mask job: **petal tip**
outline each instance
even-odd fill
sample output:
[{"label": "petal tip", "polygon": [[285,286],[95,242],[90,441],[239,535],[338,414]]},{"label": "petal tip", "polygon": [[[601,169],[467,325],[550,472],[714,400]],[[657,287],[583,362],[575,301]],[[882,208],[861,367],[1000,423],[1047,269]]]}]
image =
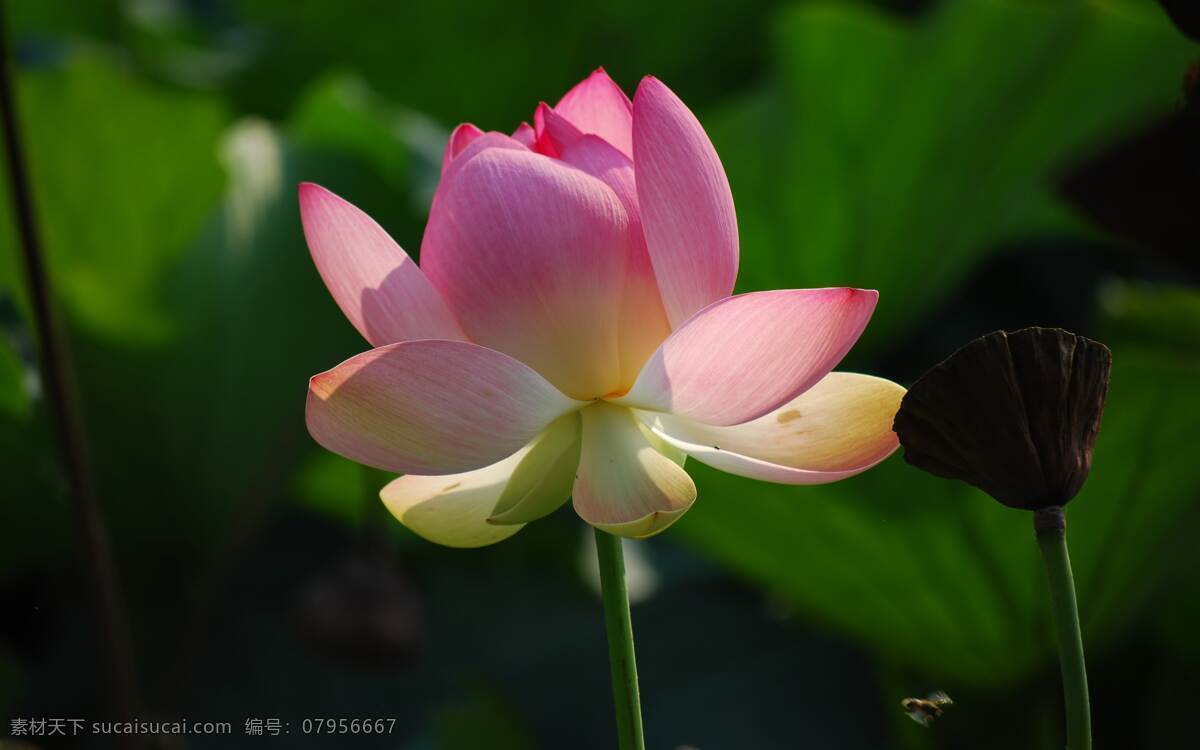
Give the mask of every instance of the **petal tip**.
[{"label": "petal tip", "polygon": [[676,99],[678,98],[662,80],[653,75],[646,75],[640,80],[635,92],[634,101],[635,105],[639,98],[643,99],[648,96],[659,96],[664,94]]},{"label": "petal tip", "polygon": [[327,396],[330,389],[327,385],[330,373],[328,372],[323,372],[310,376],[308,383],[308,392],[310,397],[316,396],[323,399]]},{"label": "petal tip", "polygon": [[484,131],[472,123],[464,122],[455,127],[448,138],[444,160],[444,165],[457,156],[473,141],[484,135]]},{"label": "petal tip", "polygon": [[[853,309],[866,312],[868,317],[877,305],[879,294],[878,290],[852,287],[831,287],[821,290],[815,290],[819,293],[824,293],[827,300],[832,304],[848,306]],[[786,292],[803,290],[781,290]]]},{"label": "petal tip", "polygon": [[597,66],[587,77],[583,83],[589,83],[593,81],[601,81],[605,83],[610,84],[615,88],[620,89],[620,87],[606,70],[604,66]]},{"label": "petal tip", "polygon": [[873,313],[878,303],[879,297],[879,291],[872,289],[860,289],[856,288],[852,289],[853,299],[859,302],[863,307],[868,317]]},{"label": "petal tip", "polygon": [[297,194],[302,210],[309,204],[330,192],[315,182],[307,181],[303,181],[297,184]]}]

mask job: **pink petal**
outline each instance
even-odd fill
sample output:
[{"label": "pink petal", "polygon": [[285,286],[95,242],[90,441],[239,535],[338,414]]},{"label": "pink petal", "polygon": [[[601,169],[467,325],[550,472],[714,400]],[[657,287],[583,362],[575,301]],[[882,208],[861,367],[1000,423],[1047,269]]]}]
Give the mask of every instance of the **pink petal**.
[{"label": "pink petal", "polygon": [[535,113],[535,117],[541,124],[541,130],[536,149],[540,152],[560,158],[564,149],[577,142],[586,135],[567,119],[542,103]]},{"label": "pink petal", "polygon": [[551,140],[545,131],[547,114],[553,110],[544,102],[540,102],[534,113],[534,121],[533,128],[535,135],[535,141],[532,150],[547,156],[557,158],[558,154]]},{"label": "pink petal", "polygon": [[456,160],[439,190],[426,230],[422,252],[423,267],[473,341],[512,355],[534,368],[567,394],[585,400],[610,394],[619,386],[618,330],[629,238],[629,218],[617,197],[603,182],[575,168],[525,150],[491,148],[466,157],[473,145]]},{"label": "pink petal", "polygon": [[528,367],[501,353],[471,343],[439,340],[421,340],[389,345],[365,352],[310,380],[306,414],[308,429],[316,441],[328,449],[358,462],[390,471],[420,474],[448,474],[476,469],[496,462],[523,447],[551,421],[578,406]]},{"label": "pink petal", "polygon": [[451,162],[472,142],[483,135],[483,131],[471,123],[462,123],[453,130],[446,144],[441,172],[444,175]]},{"label": "pink petal", "polygon": [[627,156],[632,156],[632,106],[628,97],[601,67],[564,95],[555,107],[555,111],[566,118],[584,133],[597,135]]},{"label": "pink petal", "polygon": [[371,344],[377,346],[412,339],[434,338],[462,340],[465,336],[446,304],[421,270],[383,229],[361,210],[322,187],[304,182],[299,188],[299,201],[304,232],[317,269],[336,302],[353,325]]},{"label": "pink petal", "polygon": [[723,167],[708,137],[691,111],[659,80],[647,76],[638,87],[633,106],[633,155],[637,177],[637,189],[646,239],[667,312],[674,327],[702,308],[732,293],[738,266],[738,232],[732,197]]},{"label": "pink petal", "polygon": [[832,372],[787,404],[755,420],[740,425],[717,427],[666,414],[643,412],[639,413],[658,437],[707,465],[733,474],[782,484],[818,484],[836,481],[861,472],[883,461],[899,444],[891,426],[906,389],[885,379],[852,373]]},{"label": "pink petal", "polygon": [[729,297],[707,307],[676,330],[650,358],[630,392],[613,403],[668,412],[707,424],[734,425],[753,420],[783,405],[817,383],[843,358],[866,326],[879,295],[874,291],[840,288],[759,292]]},{"label": "pink petal", "polygon": [[619,390],[627,390],[633,383],[644,364],[670,332],[670,325],[665,314],[643,236],[637,200],[633,164],[628,158],[607,142],[594,135],[583,135],[571,141],[562,151],[561,160],[604,181],[620,199],[630,218],[630,252],[626,268],[626,283],[622,305],[619,337],[621,374]]},{"label": "pink petal", "polygon": [[[501,149],[528,152],[529,148],[517,139],[496,131],[485,131],[474,137],[460,136],[465,141],[460,149],[455,150],[453,158],[450,162],[444,162],[440,185],[446,182],[448,174],[454,164],[468,161],[480,152],[492,149]],[[448,147],[453,146],[453,139],[458,132],[457,128]]]},{"label": "pink petal", "polygon": [[464,163],[480,152],[491,149],[504,149],[528,152],[528,148],[518,140],[499,132],[493,131],[488,131],[472,140],[448,163],[444,162],[442,174],[432,200],[430,210],[430,216],[437,210],[437,203],[450,174],[457,163]]},{"label": "pink petal", "polygon": [[514,132],[511,137],[532,150],[536,139],[536,134],[532,126],[523,121]]},{"label": "pink petal", "polygon": [[656,449],[654,436],[644,431],[631,411],[601,401],[582,410],[582,443],[579,467],[572,493],[574,509],[585,522],[610,533],[635,538],[650,536],[663,530],[689,509],[698,494],[695,485],[680,465]]}]

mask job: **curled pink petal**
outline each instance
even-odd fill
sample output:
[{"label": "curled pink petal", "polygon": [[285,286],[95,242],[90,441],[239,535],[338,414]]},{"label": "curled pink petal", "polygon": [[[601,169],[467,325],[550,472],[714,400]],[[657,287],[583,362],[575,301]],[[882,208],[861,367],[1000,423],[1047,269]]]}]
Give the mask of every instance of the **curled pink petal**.
[{"label": "curled pink petal", "polygon": [[646,364],[630,392],[613,403],[671,413],[711,425],[734,425],[753,420],[783,405],[817,383],[844,357],[866,326],[878,298],[876,291],[842,288],[759,292],[729,297],[707,307],[680,327],[664,342]]},{"label": "curled pink petal", "polygon": [[619,324],[629,243],[629,218],[619,199],[606,184],[582,171],[526,150],[491,148],[467,157],[474,144],[457,159],[440,187],[427,227],[422,250],[422,266],[472,340],[516,357],[539,372],[567,394],[583,400],[604,397],[620,385]]},{"label": "curled pink petal", "polygon": [[466,339],[464,334],[445,303],[421,270],[383,229],[361,210],[326,189],[311,183],[302,183],[299,189],[300,210],[306,240],[318,271],[342,311],[359,332],[374,346],[421,338]]},{"label": "curled pink petal", "polygon": [[444,162],[441,177],[430,207],[430,216],[436,212],[438,201],[444,187],[449,181],[449,176],[459,163],[464,163],[480,152],[492,149],[503,149],[528,152],[529,148],[513,137],[494,131],[488,131],[468,142],[462,150],[458,152],[450,162]]},{"label": "curled pink petal", "polygon": [[536,139],[536,134],[533,128],[526,122],[522,122],[514,132],[512,138],[532,150]]},{"label": "curled pink petal", "polygon": [[388,345],[365,352],[310,380],[306,416],[309,433],[325,448],[363,464],[391,471],[428,475],[459,473],[490,465],[520,449],[556,418],[583,405],[564,396],[535,371],[506,355],[471,343],[439,340],[420,340]]},{"label": "curled pink petal", "polygon": [[603,68],[599,68],[563,96],[553,110],[567,119],[582,132],[599,136],[627,156],[632,156],[632,105],[628,97]]},{"label": "curled pink petal", "polygon": [[899,445],[891,426],[906,389],[882,378],[852,373],[831,372],[809,389],[776,410],[750,422],[731,426],[712,426],[669,414],[640,412],[643,421],[664,441],[702,462],[723,471],[760,480],[785,484],[818,484],[832,482],[860,473],[886,459]]},{"label": "curled pink petal", "polygon": [[485,131],[474,137],[462,136],[465,141],[460,149],[455,151],[453,159],[443,165],[442,182],[446,181],[447,175],[455,164],[467,161],[480,152],[492,149],[502,149],[526,152],[530,149],[520,141],[515,138],[496,131]]},{"label": "curled pink petal", "polygon": [[584,133],[580,130],[568,119],[542,104],[538,110],[539,118],[542,123],[539,151],[561,158],[564,150],[584,137]]},{"label": "curled pink petal", "polygon": [[483,131],[471,123],[462,123],[453,130],[447,142],[442,165],[442,174],[444,174],[452,161],[472,142],[483,135]]},{"label": "curled pink petal", "polygon": [[626,284],[622,303],[619,339],[621,375],[619,390],[627,390],[633,383],[644,364],[671,331],[659,294],[657,283],[644,241],[637,199],[633,164],[627,157],[606,141],[594,135],[582,135],[565,146],[560,157],[563,162],[581,169],[605,182],[620,199],[630,218],[629,256],[626,267]]},{"label": "curled pink petal", "polygon": [[535,110],[533,120],[533,127],[535,138],[532,148],[535,152],[556,158],[558,155],[549,136],[545,134],[546,124],[546,113],[553,110],[544,102],[540,102]]},{"label": "curled pink petal", "polygon": [[633,155],[637,177],[637,190],[646,240],[665,306],[673,326],[677,326],[701,308],[732,293],[738,266],[738,232],[732,197],[724,169],[707,135],[691,111],[659,80],[647,76],[639,86],[633,104]]}]

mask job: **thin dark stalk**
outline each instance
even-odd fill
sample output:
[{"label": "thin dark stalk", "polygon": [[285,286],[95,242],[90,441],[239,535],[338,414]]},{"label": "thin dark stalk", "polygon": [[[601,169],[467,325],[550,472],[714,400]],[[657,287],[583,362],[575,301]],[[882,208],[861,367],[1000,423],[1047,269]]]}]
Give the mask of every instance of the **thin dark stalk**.
[{"label": "thin dark stalk", "polygon": [[133,647],[103,514],[98,499],[68,344],[58,321],[37,228],[34,197],[22,147],[14,93],[5,4],[0,0],[0,101],[12,205],[19,232],[29,296],[38,334],[39,370],[74,506],[73,511],[85,557],[86,576],[95,602],[104,649],[110,662],[114,707],[118,718],[129,719],[141,714]]}]

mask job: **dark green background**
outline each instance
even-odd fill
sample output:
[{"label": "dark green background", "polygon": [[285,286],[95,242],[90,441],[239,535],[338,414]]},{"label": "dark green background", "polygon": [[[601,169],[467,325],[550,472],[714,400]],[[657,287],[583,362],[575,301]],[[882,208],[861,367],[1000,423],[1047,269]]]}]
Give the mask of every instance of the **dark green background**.
[{"label": "dark green background", "polygon": [[[601,64],[631,93],[641,75],[657,74],[694,108],[715,142],[732,182],[743,244],[739,290],[838,285],[879,288],[882,300],[867,333],[844,367],[908,382],[970,338],[1000,328],[1056,324],[1102,340],[1114,350],[1112,389],[1090,479],[1068,514],[1100,747],[1182,747],[1194,734],[1200,628],[1200,470],[1200,293],[1196,292],[1197,121],[1184,110],[1183,73],[1200,53],[1150,1],[822,3],[716,2],[328,2],[313,0],[57,0],[7,3],[26,144],[52,276],[72,341],[96,470],[135,635],[148,716],[233,722],[233,738],[187,737],[185,747],[600,748],[615,745],[600,604],[585,574],[585,527],[566,509],[489,550],[451,551],[418,540],[382,511],[375,492],[388,479],[318,449],[302,424],[305,379],[365,347],[322,288],[303,243],[294,196],[298,180],[319,181],[369,211],[415,256],[448,129],[461,120],[507,131]],[[964,486],[922,475],[894,456],[874,471],[831,487],[777,487],[723,475],[691,462],[701,499],[670,532],[635,547],[645,596],[634,608],[649,748],[1061,748],[1059,681],[1029,518]],[[6,185],[0,223],[0,717],[12,717],[104,717],[110,694],[36,364]],[[391,737],[336,739],[299,736],[304,717],[396,717]],[[956,704],[928,731],[903,717],[900,699],[946,689]],[[290,721],[288,738],[242,737],[246,718]],[[43,747],[105,747],[101,740],[45,741]]]}]

